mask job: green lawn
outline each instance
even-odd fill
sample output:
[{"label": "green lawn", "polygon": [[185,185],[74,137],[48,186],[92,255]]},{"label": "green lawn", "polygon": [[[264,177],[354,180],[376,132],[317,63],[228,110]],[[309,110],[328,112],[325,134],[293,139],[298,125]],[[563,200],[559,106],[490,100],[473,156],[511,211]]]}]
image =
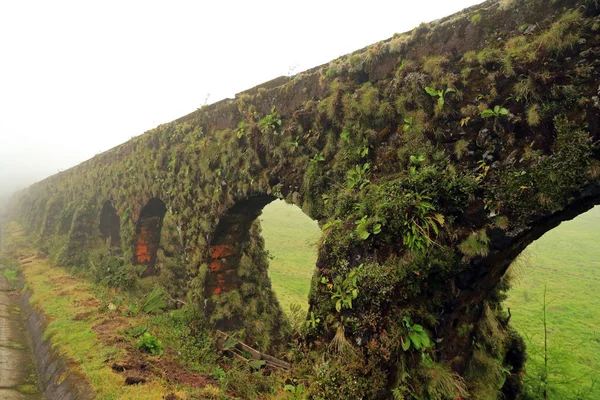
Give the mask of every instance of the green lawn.
[{"label": "green lawn", "polygon": [[299,207],[288,204],[280,200],[276,200],[265,207],[261,217],[262,233],[267,249],[274,258],[270,261],[269,274],[276,294],[284,310],[288,313],[290,304],[296,303],[306,310],[308,309],[308,295],[317,257],[316,250],[316,242],[320,239],[321,232],[316,222],[304,214]]},{"label": "green lawn", "polygon": [[546,290],[549,360],[549,399],[600,399],[600,206],[572,220],[565,222],[529,246],[516,263],[512,266],[516,279],[505,305],[512,310],[512,323],[526,339],[530,360],[527,365],[528,378],[533,379],[542,372],[544,342],[542,316],[544,286]]},{"label": "green lawn", "polygon": [[[536,390],[535,383],[543,364],[543,333],[542,312],[544,287],[546,287],[549,358],[549,399],[565,400],[578,399],[600,399],[600,206],[571,221],[565,222],[528,247],[512,268],[515,281],[505,305],[511,309],[512,323],[525,338],[528,345],[529,360],[527,366],[528,376],[526,380],[531,390]],[[302,305],[306,310],[308,293],[316,259],[315,244],[319,238],[320,231],[315,221],[311,221],[299,208],[276,200],[265,208],[261,219],[266,246],[274,258],[270,263],[270,275],[274,289],[285,311],[289,311],[289,304],[296,303]]]}]

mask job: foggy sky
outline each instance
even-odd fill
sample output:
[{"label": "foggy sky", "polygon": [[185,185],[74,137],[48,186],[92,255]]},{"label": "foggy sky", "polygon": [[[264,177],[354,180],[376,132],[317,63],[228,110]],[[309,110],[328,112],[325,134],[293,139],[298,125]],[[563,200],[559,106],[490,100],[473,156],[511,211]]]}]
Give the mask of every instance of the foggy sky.
[{"label": "foggy sky", "polygon": [[205,104],[214,102],[279,76],[297,73],[401,32],[412,29],[420,23],[437,19],[482,1],[478,0],[424,0],[419,2],[381,0],[361,1],[192,1],[19,1],[0,2],[0,202],[8,192],[75,165],[150,129],[191,112]]}]

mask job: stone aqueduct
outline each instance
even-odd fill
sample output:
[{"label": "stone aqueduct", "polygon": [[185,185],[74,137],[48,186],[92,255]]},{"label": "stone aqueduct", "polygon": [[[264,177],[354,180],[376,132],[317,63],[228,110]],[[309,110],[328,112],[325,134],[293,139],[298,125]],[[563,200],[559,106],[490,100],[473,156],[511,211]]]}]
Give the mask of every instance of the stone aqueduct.
[{"label": "stone aqueduct", "polygon": [[[202,307],[218,328],[242,329],[247,341],[274,352],[284,339],[285,323],[270,287],[262,243],[255,221],[264,206],[278,197],[296,205],[321,225],[323,233],[310,296],[311,311],[322,321],[308,333],[309,346],[336,353],[327,343],[343,338],[359,361],[346,365],[338,377],[340,394],[360,378],[366,380],[360,396],[379,398],[391,386],[405,384],[415,387],[429,378],[417,349],[403,350],[406,316],[424,326],[435,343],[427,355],[465,384],[473,398],[486,398],[481,393],[502,393],[510,399],[519,391],[524,347],[500,305],[509,284],[505,273],[510,263],[528,244],[554,227],[600,203],[600,154],[596,143],[600,137],[600,24],[598,3],[593,1],[493,0],[420,27],[292,77],[281,77],[167,123],[77,166],[38,183],[19,194],[13,212],[51,253],[55,248],[57,262],[71,268],[87,269],[91,258],[106,250],[138,265],[140,275],[163,283],[174,297],[186,297]],[[337,306],[335,293],[346,295],[357,289],[350,306]],[[500,366],[512,370],[508,378],[497,374]]]}]

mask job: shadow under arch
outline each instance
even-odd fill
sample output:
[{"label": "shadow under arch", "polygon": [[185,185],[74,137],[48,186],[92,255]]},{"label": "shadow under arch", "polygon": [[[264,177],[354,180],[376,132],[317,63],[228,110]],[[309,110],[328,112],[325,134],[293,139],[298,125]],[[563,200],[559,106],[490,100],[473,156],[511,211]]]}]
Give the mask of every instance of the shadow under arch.
[{"label": "shadow under arch", "polygon": [[136,234],[134,258],[133,263],[147,266],[146,270],[143,272],[142,277],[152,276],[156,274],[157,251],[159,249],[163,220],[167,210],[166,206],[162,200],[155,197],[148,201],[148,202],[142,209],[136,225]]},{"label": "shadow under arch", "polygon": [[271,195],[255,195],[238,201],[220,218],[210,241],[209,252],[207,261],[208,269],[204,283],[205,312],[217,329],[228,331],[243,330],[245,336],[242,340],[258,349],[275,353],[284,350],[291,333],[291,328],[285,314],[282,310],[271,285],[271,281],[268,274],[269,263],[264,244],[264,240],[260,234],[260,216],[264,207],[278,198]]},{"label": "shadow under arch", "polygon": [[99,229],[101,236],[106,242],[109,248],[116,247],[120,247],[121,240],[120,231],[120,218],[117,213],[117,210],[113,206],[111,201],[107,199],[104,203],[100,213],[100,218]]}]

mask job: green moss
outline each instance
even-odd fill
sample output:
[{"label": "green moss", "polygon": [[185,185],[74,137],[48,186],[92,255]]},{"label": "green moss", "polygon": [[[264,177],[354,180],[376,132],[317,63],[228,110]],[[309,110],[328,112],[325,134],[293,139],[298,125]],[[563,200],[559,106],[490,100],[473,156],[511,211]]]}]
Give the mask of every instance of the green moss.
[{"label": "green moss", "polygon": [[501,50],[488,47],[480,51],[477,55],[477,60],[480,65],[487,67],[492,67],[496,64],[501,63],[504,58],[504,54]]},{"label": "green moss", "polygon": [[513,91],[516,101],[524,101],[526,102],[530,100],[538,100],[539,96],[537,95],[535,83],[531,77],[527,77],[518,81],[513,87]]},{"label": "green moss", "polygon": [[477,60],[477,52],[473,50],[469,50],[463,54],[462,60],[467,64],[470,65],[474,64]]},{"label": "green moss", "polygon": [[39,392],[36,385],[30,384],[24,384],[22,385],[18,385],[17,388],[18,391],[25,394],[35,394]]},{"label": "green moss", "polygon": [[[554,122],[557,132],[554,154],[550,156],[545,156],[533,151],[530,156],[533,162],[529,172],[523,171],[508,171],[502,174],[502,181],[495,194],[502,207],[513,211],[519,209],[518,219],[525,218],[537,210],[553,210],[565,203],[574,189],[583,185],[591,179],[590,175],[591,157],[593,146],[590,141],[589,134],[577,125],[568,121],[563,117],[556,117]],[[538,200],[538,205],[532,204],[531,200],[532,196]]]},{"label": "green moss", "polygon": [[509,57],[510,57],[517,62],[526,64],[534,62],[536,59],[536,55],[535,48],[528,40],[525,36],[517,36],[508,40],[505,45],[505,50]]},{"label": "green moss", "polygon": [[344,97],[344,114],[351,119],[358,119],[367,120],[375,116],[379,107],[379,92],[377,88],[371,85],[371,83],[367,82],[360,87],[360,88],[356,93],[357,96],[352,96],[347,93]]},{"label": "green moss", "polygon": [[343,106],[342,102],[343,94],[346,89],[346,85],[338,79],[334,79],[330,85],[330,95],[326,98],[319,102],[318,108],[320,112],[325,113],[328,119],[332,121],[339,122],[343,119]]},{"label": "green moss", "polygon": [[439,79],[444,73],[444,66],[449,62],[449,58],[445,55],[440,56],[432,56],[424,58],[423,63],[423,71],[428,74],[432,76],[433,79]]},{"label": "green moss", "polygon": [[535,104],[531,106],[530,106],[527,111],[527,121],[530,126],[534,127],[539,125],[541,121],[540,110],[540,109],[539,105]]},{"label": "green moss", "polygon": [[469,388],[469,393],[477,399],[488,400],[498,400],[498,389],[502,387],[508,374],[503,367],[501,361],[488,355],[482,350],[476,350],[474,353],[466,374],[471,384]]},{"label": "green moss", "polygon": [[460,398],[468,396],[467,388],[463,378],[449,368],[449,366],[428,360],[421,362],[420,370],[424,380],[421,384],[422,395],[429,399],[437,399]]},{"label": "green moss", "polygon": [[388,46],[388,52],[392,54],[397,54],[402,52],[406,47],[410,40],[410,36],[408,35],[403,34],[401,35],[395,34],[393,38],[389,41]]},{"label": "green moss", "polygon": [[469,143],[465,139],[461,139],[456,142],[455,147],[455,152],[457,159],[461,159],[464,155],[466,151],[468,148]]},{"label": "green moss", "polygon": [[584,22],[582,14],[579,9],[574,9],[563,14],[560,19],[552,24],[549,29],[537,36],[535,40],[535,45],[541,52],[553,55],[561,54],[568,49],[576,45],[579,41],[581,29],[583,28]]}]

